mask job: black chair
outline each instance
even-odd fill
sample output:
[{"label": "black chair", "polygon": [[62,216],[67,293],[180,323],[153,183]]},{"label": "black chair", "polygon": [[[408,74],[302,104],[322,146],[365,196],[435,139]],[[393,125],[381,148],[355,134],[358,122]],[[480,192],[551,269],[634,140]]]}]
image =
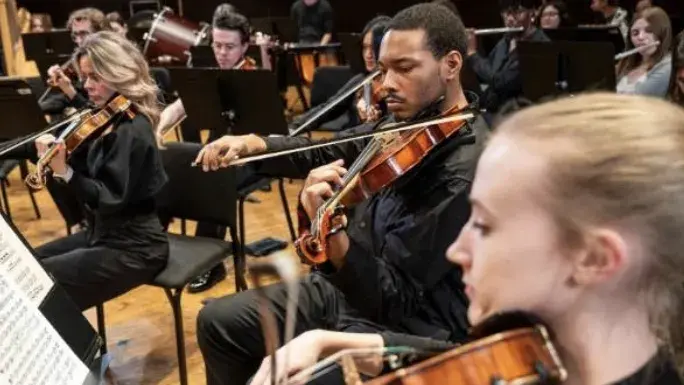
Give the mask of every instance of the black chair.
[{"label": "black chair", "polygon": [[[18,166],[20,169],[22,180],[24,179],[28,173],[28,168],[26,161],[11,159],[0,161],[0,190],[2,195],[3,209],[7,216],[12,222],[12,217],[9,200],[6,188],[9,184],[8,176]],[[34,192],[28,185],[27,188],[37,219],[41,219],[41,215],[35,199]]]},{"label": "black chair", "polygon": [[[169,259],[166,268],[149,284],[163,288],[171,304],[174,318],[180,381],[181,385],[188,384],[181,298],[184,288],[195,278],[220,263],[232,253],[234,260],[236,291],[247,290],[247,284],[244,277],[245,259],[236,230],[236,203],[238,199],[235,187],[235,168],[226,168],[213,172],[203,172],[201,168],[190,166],[201,148],[201,144],[189,143],[169,143],[162,153],[164,165],[169,181],[158,197],[158,210],[163,222],[167,218],[208,222],[229,227],[232,242],[202,237],[192,237],[181,234],[168,234],[170,246]],[[106,339],[104,331],[104,311],[102,306],[97,307],[98,327],[106,347]]]}]

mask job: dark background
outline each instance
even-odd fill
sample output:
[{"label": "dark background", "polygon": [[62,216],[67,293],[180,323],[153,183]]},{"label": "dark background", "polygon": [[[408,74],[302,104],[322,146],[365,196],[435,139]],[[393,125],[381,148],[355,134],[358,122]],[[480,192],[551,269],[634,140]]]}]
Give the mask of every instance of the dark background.
[{"label": "dark background", "polygon": [[[335,12],[335,32],[359,32],[367,20],[378,14],[392,15],[403,8],[419,2],[415,0],[329,0]],[[128,0],[17,0],[18,7],[26,7],[31,13],[50,13],[56,27],[63,27],[70,12],[81,7],[92,6],[107,12],[119,10],[126,19],[130,16]],[[453,0],[458,7],[467,26],[477,28],[496,27],[501,25],[498,9],[498,0]],[[227,0],[238,7],[239,11],[248,17],[289,16],[289,9],[294,0]],[[210,22],[214,8],[224,0],[183,0],[184,17],[197,22],[203,21]],[[595,17],[589,8],[590,0],[566,0],[577,20],[583,23],[591,23]],[[675,20],[675,25],[681,25],[679,22],[684,14],[684,0],[654,0],[655,4],[664,8]],[[161,4],[178,10],[178,0],[160,0]],[[622,0],[621,5],[631,12],[637,0]]]}]

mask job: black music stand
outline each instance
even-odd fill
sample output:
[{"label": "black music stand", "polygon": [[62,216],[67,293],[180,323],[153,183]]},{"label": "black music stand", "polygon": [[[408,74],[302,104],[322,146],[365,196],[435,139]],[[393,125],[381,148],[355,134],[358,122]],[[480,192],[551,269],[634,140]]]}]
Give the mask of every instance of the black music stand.
[{"label": "black music stand", "polygon": [[346,61],[354,74],[363,73],[365,72],[365,65],[362,54],[362,36],[358,33],[341,33],[337,35],[341,46],[342,55],[343,54]]},{"label": "black music stand", "polygon": [[264,70],[242,71],[229,70],[219,72],[220,85],[219,90],[224,109],[231,118],[233,124],[231,132],[234,135],[241,135],[253,133],[263,136],[274,135],[289,135],[288,127],[284,114],[285,107],[278,91],[278,86],[276,76],[272,71]]},{"label": "black music stand", "polygon": [[614,57],[615,53],[612,43],[606,42],[519,42],[518,51],[524,96],[528,99],[535,102],[561,95],[601,90],[615,93],[616,83],[615,65]]},{"label": "black music stand", "polygon": [[275,74],[267,70],[223,70],[215,68],[169,68],[173,86],[182,100],[189,121],[193,127],[204,129],[221,130],[228,129],[235,135],[254,133],[265,136],[273,134],[288,135],[288,128],[285,120],[283,101],[279,94]]},{"label": "black music stand", "polygon": [[[188,118],[183,124],[188,126],[195,130],[199,131],[203,129],[216,130],[224,132],[231,122],[227,114],[223,114],[222,103],[219,92],[219,74],[222,70],[215,68],[169,68],[172,86],[182,100]],[[193,138],[184,138],[189,141],[199,141],[199,132],[196,137],[193,132]]]},{"label": "black music stand", "polygon": [[27,60],[34,60],[41,76],[45,76],[49,67],[55,64],[62,64],[70,59],[75,47],[69,31],[65,30],[55,30],[55,31],[36,33],[28,33],[22,34],[23,43]]},{"label": "black music stand", "polygon": [[556,29],[545,29],[544,32],[552,41],[565,41],[588,42],[609,42],[613,44],[615,52],[622,52],[625,47],[625,43],[621,33],[617,26],[599,26],[595,27],[560,28]]},{"label": "black music stand", "polygon": [[19,78],[2,78],[0,81],[0,115],[3,116],[3,123],[0,132],[0,140],[7,140],[24,136],[38,132],[45,128],[47,123],[37,101],[38,96],[34,92],[26,80]]}]

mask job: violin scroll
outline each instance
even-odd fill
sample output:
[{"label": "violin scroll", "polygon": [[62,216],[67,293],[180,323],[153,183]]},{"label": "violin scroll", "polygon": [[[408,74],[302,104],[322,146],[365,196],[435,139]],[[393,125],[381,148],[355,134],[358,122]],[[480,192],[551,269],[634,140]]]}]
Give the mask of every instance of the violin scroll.
[{"label": "violin scroll", "polygon": [[313,223],[318,223],[318,226],[313,226],[311,231],[303,231],[295,243],[295,249],[300,259],[305,263],[309,265],[316,265],[324,263],[328,260],[328,238],[347,228],[348,221],[344,211],[344,206],[339,205],[332,209],[323,211],[319,220]]}]

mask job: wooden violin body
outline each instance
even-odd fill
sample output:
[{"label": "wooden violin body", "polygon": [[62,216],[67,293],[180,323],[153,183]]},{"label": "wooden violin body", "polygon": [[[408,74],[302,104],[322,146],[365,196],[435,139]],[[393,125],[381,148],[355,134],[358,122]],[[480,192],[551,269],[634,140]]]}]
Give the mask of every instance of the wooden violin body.
[{"label": "wooden violin body", "polygon": [[[423,128],[373,140],[350,168],[345,180],[345,185],[330,200],[325,203],[316,218],[312,218],[312,231],[302,233],[295,243],[297,253],[304,263],[316,265],[327,261],[327,240],[333,234],[341,230],[340,225],[346,225],[346,220],[341,220],[337,217],[344,214],[336,207],[340,204],[350,206],[369,198],[405,175],[421,162],[431,151],[458,131],[466,124],[466,120],[457,120],[446,123],[427,125]],[[446,116],[457,114],[459,110],[455,107],[444,114]]]},{"label": "wooden violin body", "polygon": [[563,382],[567,377],[567,372],[554,345],[554,341],[543,321],[531,314],[520,311],[507,311],[489,316],[470,330],[468,342],[448,351],[438,354],[410,366],[397,369],[393,372],[366,382],[365,385],[402,385],[445,384],[454,385],[553,384]]},{"label": "wooden violin body", "polygon": [[539,325],[534,327],[516,329],[492,335],[433,357],[410,367],[401,369],[364,383],[367,385],[425,385],[442,384],[457,385],[538,384],[559,383],[565,379],[566,372],[544,326]]},{"label": "wooden violin body", "polygon": [[[118,95],[96,112],[91,111],[87,113],[80,119],[71,124],[59,137],[63,141],[66,148],[67,158],[78,148],[87,141],[102,134],[115,116],[123,112],[128,113],[131,117],[135,116],[131,110],[132,103],[122,95]],[[57,147],[53,144],[40,158],[36,163],[36,169],[26,177],[25,183],[35,189],[40,189],[44,187],[49,163],[57,153]]]}]

